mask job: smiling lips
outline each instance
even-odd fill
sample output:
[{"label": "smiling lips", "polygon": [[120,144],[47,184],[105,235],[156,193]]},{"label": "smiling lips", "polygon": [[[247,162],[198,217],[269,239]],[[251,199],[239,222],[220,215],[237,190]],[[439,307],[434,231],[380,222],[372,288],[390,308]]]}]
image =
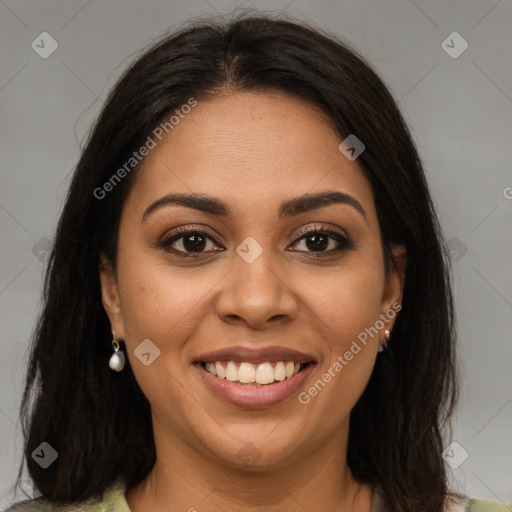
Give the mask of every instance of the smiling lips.
[{"label": "smiling lips", "polygon": [[259,349],[255,349],[244,347],[233,347],[228,349],[220,350],[201,355],[196,359],[195,364],[199,369],[202,377],[209,388],[228,401],[240,407],[263,407],[278,403],[294,394],[311,372],[316,363],[313,356],[283,347],[270,347]]}]

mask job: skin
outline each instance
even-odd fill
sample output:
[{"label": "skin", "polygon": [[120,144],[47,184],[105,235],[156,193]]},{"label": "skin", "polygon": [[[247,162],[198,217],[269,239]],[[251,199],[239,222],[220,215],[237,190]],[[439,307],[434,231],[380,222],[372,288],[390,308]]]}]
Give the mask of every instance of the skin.
[{"label": "skin", "polygon": [[[256,347],[280,345],[313,355],[318,364],[299,391],[305,391],[349,349],[353,340],[402,298],[405,261],[404,247],[393,248],[397,266],[386,276],[379,225],[371,186],[356,160],[350,162],[338,149],[341,139],[325,114],[307,103],[278,92],[229,93],[212,100],[201,101],[146,157],[125,203],[120,224],[117,269],[104,260],[100,270],[103,304],[118,339],[124,340],[135,377],[151,405],[157,462],[148,478],[125,494],[132,511],[301,511],[371,511],[371,488],[354,480],[346,462],[349,417],[372,372],[379,344],[385,341],[384,329],[392,330],[392,319],[307,405],[300,404],[296,395],[274,406],[253,410],[234,406],[208,390],[192,363],[201,353],[237,345]],[[366,217],[348,204],[334,204],[279,220],[277,211],[282,201],[328,189],[352,195],[364,208]],[[220,217],[174,204],[157,209],[142,222],[143,213],[150,204],[171,192],[205,194],[224,200],[232,210],[230,217]],[[156,246],[180,225],[204,229],[221,243],[207,240],[203,255],[193,259]],[[354,247],[316,258],[315,247],[297,235],[300,228],[327,227],[352,240]],[[145,367],[134,355],[135,348],[148,338],[162,351],[152,364]],[[248,263],[236,253],[236,247],[250,235],[264,250],[254,262]],[[248,443],[252,443],[258,459],[249,467],[238,453]],[[182,238],[171,244],[178,251],[190,250]],[[324,252],[339,246],[336,240],[331,238]]]}]

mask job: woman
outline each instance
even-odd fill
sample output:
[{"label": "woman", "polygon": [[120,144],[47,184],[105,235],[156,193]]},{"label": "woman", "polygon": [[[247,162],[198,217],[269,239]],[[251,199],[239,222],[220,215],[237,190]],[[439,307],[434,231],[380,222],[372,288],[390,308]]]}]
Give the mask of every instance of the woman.
[{"label": "woman", "polygon": [[21,504],[10,510],[223,511],[376,511],[510,510],[505,505],[473,500],[449,491],[443,458],[444,433],[457,399],[452,300],[444,243],[415,146],[390,93],[369,66],[344,44],[305,25],[258,16],[196,24],[164,39],[135,61],[112,91],[79,161],[59,224],[45,285],[45,305],[35,336],[21,412],[26,433],[25,458],[40,499]]}]

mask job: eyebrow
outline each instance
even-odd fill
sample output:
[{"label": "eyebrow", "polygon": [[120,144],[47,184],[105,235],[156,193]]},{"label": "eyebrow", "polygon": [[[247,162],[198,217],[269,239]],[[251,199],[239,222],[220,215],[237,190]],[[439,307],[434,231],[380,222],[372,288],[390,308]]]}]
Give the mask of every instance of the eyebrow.
[{"label": "eyebrow", "polygon": [[[290,217],[335,204],[342,204],[350,206],[360,213],[368,223],[366,213],[359,201],[352,196],[348,194],[336,191],[323,191],[323,192],[312,194],[306,194],[283,202],[279,209],[279,219]],[[142,223],[153,213],[160,208],[171,205],[177,205],[195,209],[208,214],[224,217],[229,217],[232,212],[229,206],[220,200],[210,196],[194,194],[178,194],[169,194],[157,200],[147,207],[142,217]]]}]

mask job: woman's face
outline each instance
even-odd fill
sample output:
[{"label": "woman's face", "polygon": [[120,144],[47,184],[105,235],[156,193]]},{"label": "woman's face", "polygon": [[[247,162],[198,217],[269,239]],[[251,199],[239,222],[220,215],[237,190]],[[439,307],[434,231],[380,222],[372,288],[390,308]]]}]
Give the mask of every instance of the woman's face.
[{"label": "woman's face", "polygon": [[[342,140],[323,114],[308,104],[280,93],[238,93],[199,103],[147,154],[123,208],[119,234],[117,275],[106,265],[101,272],[103,302],[118,339],[125,340],[128,358],[139,385],[151,404],[156,446],[173,445],[223,463],[270,468],[298,461],[325,443],[345,444],[350,413],[368,382],[385,329],[391,330],[402,291],[402,272],[385,273],[378,220],[371,187],[356,160],[350,162],[338,148]],[[170,194],[195,198],[172,202]],[[221,380],[217,360],[228,375]],[[318,201],[314,196],[332,194]]]}]

